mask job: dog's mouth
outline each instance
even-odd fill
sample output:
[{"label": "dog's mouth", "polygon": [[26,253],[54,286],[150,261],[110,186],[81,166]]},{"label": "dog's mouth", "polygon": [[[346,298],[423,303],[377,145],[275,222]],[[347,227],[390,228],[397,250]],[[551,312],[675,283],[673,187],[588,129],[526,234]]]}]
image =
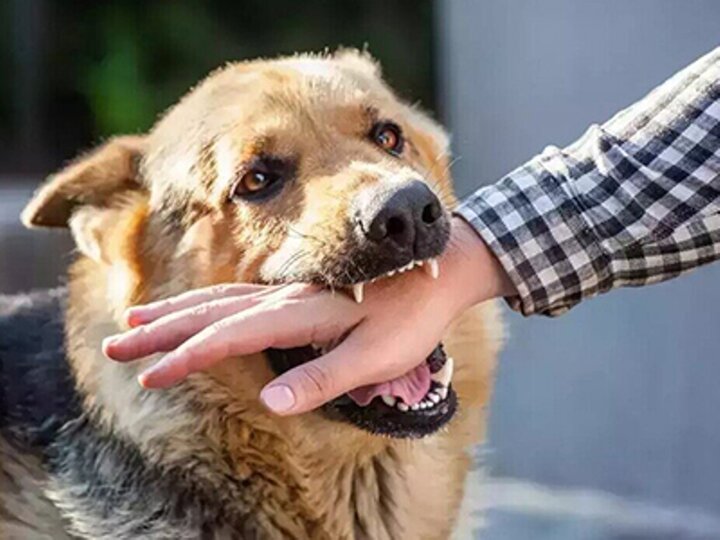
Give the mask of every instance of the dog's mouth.
[{"label": "dog's mouth", "polygon": [[[419,438],[433,434],[450,421],[457,409],[457,398],[451,383],[454,366],[453,358],[447,356],[442,345],[438,344],[423,364],[393,380],[357,388],[323,406],[321,411],[332,419],[345,421],[374,434],[402,438]],[[308,346],[291,349],[271,349],[267,351],[271,368],[279,375],[301,364],[312,360],[324,354],[325,350]]]},{"label": "dog's mouth", "polygon": [[[348,422],[371,433],[399,438],[421,438],[435,433],[449,422],[457,410],[457,397],[452,387],[454,360],[445,353],[442,343],[438,345],[421,365],[392,380],[357,388],[323,406],[321,412],[332,419]],[[290,349],[269,349],[267,353],[270,365],[274,372],[279,375],[297,366],[315,359],[332,350],[336,344],[312,345]],[[436,258],[423,261],[412,261],[406,265],[377,276],[367,281],[373,281],[421,267],[433,278],[437,277],[439,269]],[[362,302],[365,281],[348,286],[357,302]]]}]

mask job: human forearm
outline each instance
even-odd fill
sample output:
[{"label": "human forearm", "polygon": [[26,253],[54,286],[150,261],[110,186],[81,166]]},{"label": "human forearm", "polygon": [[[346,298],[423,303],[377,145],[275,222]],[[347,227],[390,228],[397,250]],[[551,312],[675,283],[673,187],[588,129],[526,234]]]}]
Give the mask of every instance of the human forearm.
[{"label": "human forearm", "polygon": [[526,314],[560,315],[582,300],[617,287],[643,285],[667,279],[720,257],[720,48],[691,65],[644,98],[602,126],[593,126],[578,142],[563,150],[552,147],[493,185],[478,190],[461,205],[457,212],[472,224],[501,262],[519,292],[510,305]]}]

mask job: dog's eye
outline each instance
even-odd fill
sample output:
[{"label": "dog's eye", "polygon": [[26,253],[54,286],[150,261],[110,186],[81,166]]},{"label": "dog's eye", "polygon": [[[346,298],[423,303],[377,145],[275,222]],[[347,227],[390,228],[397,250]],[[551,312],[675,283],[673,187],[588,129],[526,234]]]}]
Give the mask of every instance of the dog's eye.
[{"label": "dog's eye", "polygon": [[277,189],[281,187],[284,179],[288,171],[286,165],[281,160],[273,159],[260,159],[244,172],[235,185],[231,194],[231,199],[240,198],[249,200],[272,195]]},{"label": "dog's eye", "polygon": [[271,197],[280,192],[284,184],[294,177],[297,167],[297,161],[291,157],[283,157],[268,155],[261,155],[248,164],[234,186],[230,195],[231,200],[243,199],[249,201],[260,201]]},{"label": "dog's eye", "polygon": [[404,140],[401,129],[397,124],[390,122],[380,122],[375,125],[371,132],[371,138],[380,148],[394,155],[398,155],[402,153],[404,144]]},{"label": "dog's eye", "polygon": [[252,170],[245,173],[238,184],[235,191],[236,194],[255,193],[259,192],[267,188],[278,180],[280,175],[256,170]]}]

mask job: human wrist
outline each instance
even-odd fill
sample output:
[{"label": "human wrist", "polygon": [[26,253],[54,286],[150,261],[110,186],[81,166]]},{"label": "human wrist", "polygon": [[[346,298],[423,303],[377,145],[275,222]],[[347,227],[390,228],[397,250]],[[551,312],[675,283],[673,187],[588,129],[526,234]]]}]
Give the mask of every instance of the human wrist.
[{"label": "human wrist", "polygon": [[460,310],[464,310],[476,304],[497,297],[516,295],[516,289],[506,272],[496,257],[473,227],[460,217],[453,217],[451,224],[451,236],[448,249],[441,262],[444,270],[440,273],[447,281],[447,286],[454,296]]}]

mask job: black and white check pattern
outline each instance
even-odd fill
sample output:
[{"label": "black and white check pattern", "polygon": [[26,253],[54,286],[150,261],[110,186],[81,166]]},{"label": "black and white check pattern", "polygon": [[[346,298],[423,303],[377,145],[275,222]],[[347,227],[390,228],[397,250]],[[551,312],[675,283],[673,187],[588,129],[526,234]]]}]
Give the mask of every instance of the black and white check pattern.
[{"label": "black and white check pattern", "polygon": [[463,202],[456,212],[474,226],[496,255],[517,287],[518,297],[509,299],[511,306],[525,314],[560,315],[585,298],[622,286],[640,286],[669,279],[720,257],[720,47],[683,70],[645,97],[601,126],[592,126],[580,140],[563,150],[551,147],[495,184],[480,189]]}]

